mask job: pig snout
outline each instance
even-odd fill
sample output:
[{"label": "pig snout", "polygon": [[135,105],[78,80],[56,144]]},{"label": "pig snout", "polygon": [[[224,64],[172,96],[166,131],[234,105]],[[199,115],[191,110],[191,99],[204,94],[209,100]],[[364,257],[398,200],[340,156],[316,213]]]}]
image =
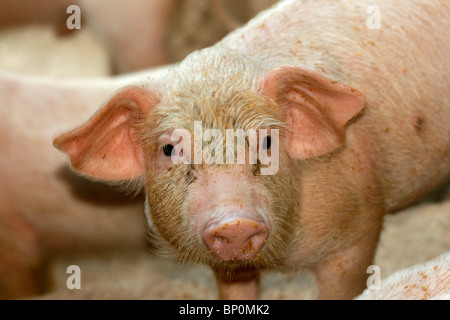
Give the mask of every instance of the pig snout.
[{"label": "pig snout", "polygon": [[203,240],[206,246],[215,256],[224,261],[247,260],[253,259],[260,251],[267,239],[269,232],[266,224],[255,217],[239,216],[235,216],[212,220],[206,223],[203,235]]}]

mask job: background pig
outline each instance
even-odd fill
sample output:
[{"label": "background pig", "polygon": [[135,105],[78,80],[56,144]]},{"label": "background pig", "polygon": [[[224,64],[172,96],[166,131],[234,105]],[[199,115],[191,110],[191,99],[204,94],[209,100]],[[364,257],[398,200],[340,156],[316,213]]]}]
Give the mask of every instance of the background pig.
[{"label": "background pig", "polygon": [[90,182],[74,174],[68,167],[65,158],[51,146],[52,138],[67,126],[74,125],[92,113],[100,102],[125,83],[145,76],[137,74],[122,78],[100,79],[88,81],[62,80],[57,81],[50,78],[34,78],[0,72],[0,147],[1,151],[0,162],[0,272],[0,298],[11,298],[27,296],[42,291],[45,279],[42,268],[47,258],[55,251],[69,248],[73,250],[89,247],[90,249],[126,247],[141,248],[146,244],[142,218],[143,200],[129,196],[121,196],[116,190],[98,183]]},{"label": "background pig", "polygon": [[40,0],[31,2],[26,0],[0,0],[0,26],[20,25],[26,23],[43,23],[56,25],[61,35],[70,31],[66,25],[66,21],[73,12],[66,12],[70,5],[80,6],[82,27],[89,26],[98,34],[99,38],[107,44],[117,72],[134,71],[163,64],[168,62],[168,58],[166,40],[169,26],[169,22],[174,6],[174,0],[165,1],[157,0],[150,1],[142,0],[135,0],[131,6],[122,1],[112,0],[88,1],[81,0],[71,1],[62,1]]},{"label": "background pig", "polygon": [[91,1],[79,0],[73,1],[65,0],[61,1],[45,0],[30,1],[26,0],[0,0],[0,28],[15,26],[46,24],[54,26],[59,35],[76,34],[80,30],[72,31],[67,28],[66,21],[74,12],[67,13],[67,8],[71,5],[78,5],[81,10],[81,28],[91,30],[96,41],[102,43],[108,51],[111,61],[112,72],[121,73],[139,70],[178,61],[194,50],[213,44],[234,28],[247,21],[258,12],[276,2],[276,0],[247,0],[243,1],[231,0],[212,0],[208,1],[200,0],[185,0],[181,1],[171,0],[135,0],[131,6],[120,0],[105,0]]},{"label": "background pig", "polygon": [[[164,248],[180,259],[206,263],[215,271],[222,298],[253,298],[257,296],[259,270],[288,267],[307,267],[314,271],[319,287],[319,298],[352,298],[364,289],[367,267],[372,261],[385,213],[397,211],[448,179],[450,154],[448,76],[448,45],[442,31],[448,29],[448,5],[414,1],[400,7],[386,1],[378,1],[383,13],[383,30],[371,30],[366,26],[368,2],[344,3],[284,1],[274,9],[263,14],[213,47],[193,54],[159,81],[123,88],[86,124],[56,139],[54,144],[70,156],[73,167],[86,175],[105,180],[137,180],[136,185],[145,188],[154,232]],[[261,176],[259,165],[174,165],[171,160],[172,142],[167,136],[175,127],[193,131],[192,119],[201,121],[204,128],[214,128],[223,132],[227,128],[257,129],[268,128],[280,130],[280,169],[274,176]]]},{"label": "background pig", "polygon": [[167,38],[170,26],[169,22],[175,5],[175,0],[158,0],[154,1],[141,0],[133,1],[133,5],[119,0],[111,0],[87,1],[81,0],[80,4],[86,15],[89,22],[107,44],[114,59],[114,63],[117,72],[122,73],[128,71],[134,71],[169,63],[167,48]]},{"label": "background pig", "polygon": [[446,253],[431,261],[405,269],[398,270],[386,279],[382,280],[380,288],[374,289],[367,289],[355,299],[360,300],[450,300],[450,253]]}]

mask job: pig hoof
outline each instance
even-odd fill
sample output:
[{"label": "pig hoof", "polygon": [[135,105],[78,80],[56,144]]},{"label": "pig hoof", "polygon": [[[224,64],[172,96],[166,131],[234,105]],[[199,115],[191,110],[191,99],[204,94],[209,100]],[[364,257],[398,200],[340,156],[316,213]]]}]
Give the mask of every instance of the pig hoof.
[{"label": "pig hoof", "polygon": [[203,240],[207,248],[217,257],[224,261],[245,260],[250,260],[254,258],[261,249],[268,236],[268,229],[265,224],[249,218],[241,217],[228,220],[223,220],[218,223],[206,228],[203,236]]}]

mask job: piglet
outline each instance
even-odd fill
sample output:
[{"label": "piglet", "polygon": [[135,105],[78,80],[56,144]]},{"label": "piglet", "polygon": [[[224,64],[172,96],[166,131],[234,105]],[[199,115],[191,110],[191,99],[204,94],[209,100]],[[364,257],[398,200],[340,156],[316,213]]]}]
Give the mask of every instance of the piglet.
[{"label": "piglet", "polygon": [[[383,216],[408,206],[424,194],[448,180],[450,172],[450,62],[448,55],[450,48],[446,33],[449,28],[450,5],[445,2],[435,3],[413,0],[400,6],[388,0],[366,1],[283,1],[271,9],[262,13],[212,47],[195,52],[163,76],[122,88],[85,124],[57,138],[53,144],[68,155],[75,170],[93,179],[125,184],[139,190],[145,190],[147,201],[146,215],[154,243],[165,254],[180,260],[206,264],[215,271],[220,297],[226,299],[257,299],[259,272],[269,269],[309,268],[314,272],[319,290],[319,299],[350,299],[363,292],[382,226]],[[378,27],[373,18],[377,11],[382,19]]]}]

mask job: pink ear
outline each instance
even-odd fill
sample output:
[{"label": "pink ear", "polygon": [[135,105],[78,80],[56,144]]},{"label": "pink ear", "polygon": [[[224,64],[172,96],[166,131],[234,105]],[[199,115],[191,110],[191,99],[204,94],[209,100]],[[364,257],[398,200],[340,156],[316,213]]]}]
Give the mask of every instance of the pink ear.
[{"label": "pink ear", "polygon": [[263,93],[277,102],[286,113],[288,126],[290,131],[287,137],[287,151],[290,156],[297,159],[305,159],[329,153],[343,145],[345,141],[345,126],[347,122],[358,114],[364,107],[366,103],[365,97],[361,93],[354,89],[335,82],[330,81],[313,72],[290,66],[282,66],[274,69],[268,73],[264,79],[263,88]]},{"label": "pink ear", "polygon": [[137,178],[143,174],[145,169],[144,155],[136,133],[136,123],[143,118],[158,101],[156,94],[140,87],[126,87],[117,93],[84,125],[55,139],[54,146],[67,154],[70,158],[73,168],[91,177],[106,180],[121,180]]}]

